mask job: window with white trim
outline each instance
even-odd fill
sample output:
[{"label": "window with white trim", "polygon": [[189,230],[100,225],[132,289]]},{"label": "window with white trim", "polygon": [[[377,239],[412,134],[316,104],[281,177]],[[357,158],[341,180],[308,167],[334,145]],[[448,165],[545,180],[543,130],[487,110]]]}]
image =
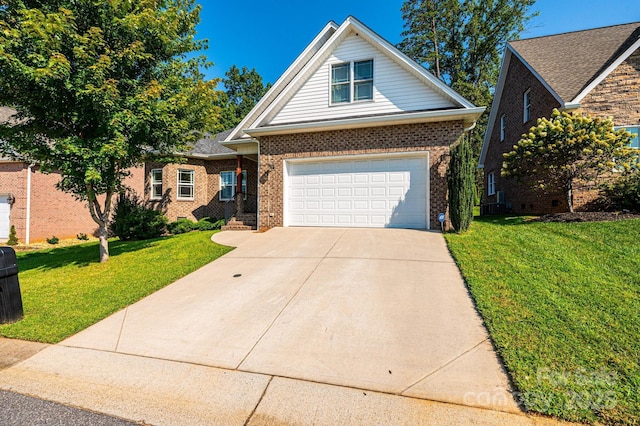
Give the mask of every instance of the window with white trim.
[{"label": "window with white trim", "polygon": [[150,185],[151,189],[150,200],[157,200],[162,198],[163,194],[162,176],[163,174],[162,169],[152,169],[150,177]]},{"label": "window with white trim", "polygon": [[373,100],[373,60],[356,61],[331,65],[330,98],[330,104],[339,104],[370,100]]},{"label": "window with white trim", "polygon": [[531,89],[527,89],[524,94],[523,99],[523,120],[526,124],[531,118]]},{"label": "window with white trim", "polygon": [[495,172],[492,172],[487,175],[487,192],[488,196],[495,195],[496,192],[495,187]]},{"label": "window with white trim", "polygon": [[502,114],[500,118],[500,142],[503,142],[505,139],[505,133],[506,127],[505,118],[505,114]]},{"label": "window with white trim", "polygon": [[615,127],[615,130],[623,129],[630,133],[631,133],[631,140],[629,146],[629,147],[633,148],[640,149],[639,135],[640,131],[640,126],[621,126],[619,127]]},{"label": "window with white trim", "polygon": [[178,169],[177,188],[177,200],[194,200],[195,180],[195,170]]},{"label": "window with white trim", "polygon": [[[227,201],[232,199],[235,197],[237,185],[237,178],[236,171],[222,171],[220,174],[220,182],[219,201]],[[242,192],[244,195],[243,199],[247,199],[247,174],[246,170],[242,170]]]}]

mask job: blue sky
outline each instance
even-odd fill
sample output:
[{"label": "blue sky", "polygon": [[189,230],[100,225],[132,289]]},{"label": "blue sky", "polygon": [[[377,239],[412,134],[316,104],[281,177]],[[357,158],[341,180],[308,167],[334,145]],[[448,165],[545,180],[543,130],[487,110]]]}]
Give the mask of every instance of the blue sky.
[{"label": "blue sky", "polygon": [[[331,20],[339,24],[351,14],[394,45],[400,41],[403,24],[400,10],[403,0],[326,0],[318,2],[302,1],[245,0],[236,2],[225,0],[199,0],[202,7],[202,21],[198,28],[198,38],[209,39],[209,49],[204,53],[216,65],[207,71],[207,78],[221,77],[232,64],[254,68],[262,75],[265,82],[274,82],[323,27]],[[520,38],[526,38],[631,22],[640,21],[640,8],[637,0],[538,0],[532,9],[540,12],[539,16],[529,22],[528,27]]]}]

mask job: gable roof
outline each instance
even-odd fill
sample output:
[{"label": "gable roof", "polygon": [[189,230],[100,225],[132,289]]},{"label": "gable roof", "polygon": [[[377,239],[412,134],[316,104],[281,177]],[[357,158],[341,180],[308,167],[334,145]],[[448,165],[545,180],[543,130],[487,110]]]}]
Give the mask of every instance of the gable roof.
[{"label": "gable roof", "polygon": [[477,108],[417,63],[406,56],[385,40],[352,16],[349,16],[339,27],[331,21],[289,68],[245,118],[228,137],[223,144],[241,138],[246,138],[248,133],[254,134],[295,131],[308,131],[329,128],[356,127],[361,119],[363,125],[371,126],[376,124],[376,116],[365,116],[356,118],[336,119],[286,125],[269,125],[270,120],[287,102],[338,46],[347,37],[355,32],[409,73],[452,103],[456,107],[449,109],[446,113],[442,110],[418,112],[412,111],[380,117],[379,125],[406,120],[418,121],[439,120],[449,117],[464,120],[470,126],[482,113],[485,108]]},{"label": "gable roof", "polygon": [[565,110],[578,107],[583,98],[613,71],[619,65],[640,47],[640,22],[632,23],[519,40],[509,42],[506,47],[496,88],[487,127],[479,160],[479,167],[483,169],[492,132],[495,125],[509,65],[513,57],[517,58],[542,84],[558,101]]},{"label": "gable roof", "polygon": [[573,101],[583,90],[624,53],[640,38],[640,22],[586,30],[535,38],[513,41],[508,44],[512,50],[534,70],[555,92],[565,103]]}]

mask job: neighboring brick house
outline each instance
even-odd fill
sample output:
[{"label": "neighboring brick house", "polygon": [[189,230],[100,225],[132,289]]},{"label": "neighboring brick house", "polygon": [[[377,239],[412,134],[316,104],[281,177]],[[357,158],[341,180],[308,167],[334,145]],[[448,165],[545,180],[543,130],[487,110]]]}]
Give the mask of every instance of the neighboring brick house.
[{"label": "neighboring brick house", "polygon": [[[525,183],[503,178],[500,173],[503,161],[503,154],[510,151],[524,133],[528,132],[540,117],[550,117],[553,109],[582,112],[591,116],[612,117],[616,126],[627,128],[634,136],[632,145],[637,148],[640,121],[640,22],[516,41],[507,44],[478,166],[484,169],[484,191],[482,199],[484,212],[501,212],[507,209],[517,213],[550,213],[568,211],[563,193],[535,193]],[[577,210],[589,208],[589,203],[596,198],[597,192],[591,186],[584,185],[573,190],[573,204]]]},{"label": "neighboring brick house", "polygon": [[[97,231],[97,225],[92,219],[86,203],[78,201],[71,195],[57,189],[56,185],[60,180],[60,174],[56,173],[47,174],[40,172],[38,166],[0,157],[0,243],[8,239],[11,225],[15,226],[16,235],[20,242],[27,243],[44,240],[55,235],[59,238],[76,237],[78,233],[93,234]],[[125,183],[139,194],[144,194],[144,177],[143,168],[132,169],[132,173]],[[16,111],[6,107],[0,107],[0,122],[7,122]]]},{"label": "neighboring brick house", "polygon": [[[236,172],[246,168],[248,197],[243,210],[249,212],[255,205],[258,213],[250,218],[260,230],[280,226],[392,227],[439,229],[438,213],[447,211],[446,169],[450,147],[474,124],[485,108],[477,108],[353,17],[349,17],[340,26],[330,21],[236,128],[221,137],[220,145],[231,151],[221,152],[210,143],[207,148],[213,151],[208,158],[197,147],[189,154],[187,164],[166,166],[158,177],[165,185],[155,194],[180,191],[174,188],[181,170],[196,178],[194,202],[179,202],[176,197],[163,204],[171,220],[178,216],[198,218],[198,214],[219,216],[223,208],[219,191],[230,191],[224,199],[232,197],[240,179],[223,178],[220,172],[233,170],[233,154],[236,159]],[[250,219],[245,213],[240,219]]]}]

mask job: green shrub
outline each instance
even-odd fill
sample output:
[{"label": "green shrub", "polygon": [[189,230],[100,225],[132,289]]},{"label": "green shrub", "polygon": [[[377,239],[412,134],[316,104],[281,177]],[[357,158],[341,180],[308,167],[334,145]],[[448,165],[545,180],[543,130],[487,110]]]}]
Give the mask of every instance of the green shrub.
[{"label": "green shrub", "polygon": [[449,165],[447,172],[447,179],[449,195],[449,213],[451,224],[456,232],[463,232],[468,229],[473,217],[473,211],[475,187],[475,174],[472,150],[469,141],[463,137],[458,144],[453,146],[450,153],[451,155]]},{"label": "green shrub", "polygon": [[142,240],[160,237],[166,233],[167,223],[166,217],[160,212],[145,206],[134,193],[126,192],[122,192],[119,197],[115,208],[113,217],[110,227],[111,234],[116,236],[125,241],[130,240]]},{"label": "green shrub", "polygon": [[220,219],[218,220],[214,218],[208,217],[210,218],[204,218],[199,220],[196,224],[196,228],[201,231],[218,230],[225,225],[225,219]]},{"label": "green shrub", "polygon": [[167,227],[168,232],[175,235],[180,234],[186,233],[196,229],[196,223],[186,218],[182,218],[168,224]]},{"label": "green shrub", "polygon": [[46,240],[48,244],[54,245],[59,243],[59,238],[54,235],[50,238],[47,238]]},{"label": "green shrub", "polygon": [[87,235],[88,234],[83,233],[79,233],[78,235],[77,233],[77,239],[83,241],[87,241],[89,239]]},{"label": "green shrub", "polygon": [[16,236],[16,232],[15,227],[14,225],[11,225],[10,230],[8,241],[7,240],[7,245],[12,246],[14,246],[18,244],[18,240]]},{"label": "green shrub", "polygon": [[640,172],[636,172],[621,177],[602,188],[601,195],[606,199],[610,206],[612,208],[621,210],[626,209],[631,211],[640,212]]}]

